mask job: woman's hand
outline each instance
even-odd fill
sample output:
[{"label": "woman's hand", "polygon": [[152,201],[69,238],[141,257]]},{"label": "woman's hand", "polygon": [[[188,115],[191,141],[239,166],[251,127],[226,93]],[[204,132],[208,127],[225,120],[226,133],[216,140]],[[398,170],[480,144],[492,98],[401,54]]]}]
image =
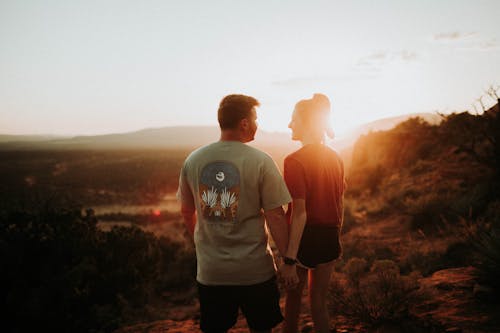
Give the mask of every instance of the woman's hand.
[{"label": "woman's hand", "polygon": [[292,289],[297,286],[299,280],[296,269],[296,265],[289,265],[282,263],[279,269],[281,279],[286,289]]}]

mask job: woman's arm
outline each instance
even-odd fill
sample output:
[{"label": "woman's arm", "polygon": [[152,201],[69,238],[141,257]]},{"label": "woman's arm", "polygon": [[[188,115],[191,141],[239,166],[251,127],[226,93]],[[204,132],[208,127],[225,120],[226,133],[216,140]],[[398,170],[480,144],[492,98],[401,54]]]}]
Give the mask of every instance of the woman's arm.
[{"label": "woman's arm", "polygon": [[294,259],[296,259],[297,254],[299,247],[302,235],[306,221],[306,214],[305,199],[293,199],[291,207],[292,211],[291,216],[291,222],[290,227],[288,247],[285,256]]}]

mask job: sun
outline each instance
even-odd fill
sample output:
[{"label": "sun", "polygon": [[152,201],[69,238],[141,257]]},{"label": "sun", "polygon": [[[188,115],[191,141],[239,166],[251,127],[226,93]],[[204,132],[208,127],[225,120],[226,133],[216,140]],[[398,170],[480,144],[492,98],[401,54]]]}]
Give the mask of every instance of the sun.
[{"label": "sun", "polygon": [[[270,109],[267,113],[267,110],[259,112],[259,129],[268,132],[278,132],[290,134],[291,139],[291,131],[288,127],[289,123],[290,123],[293,111],[293,106],[286,105],[281,108]],[[337,114],[335,109],[330,116],[328,122],[334,132],[336,138],[341,138],[347,136],[358,126],[362,124],[362,119],[358,119],[352,114]]]}]

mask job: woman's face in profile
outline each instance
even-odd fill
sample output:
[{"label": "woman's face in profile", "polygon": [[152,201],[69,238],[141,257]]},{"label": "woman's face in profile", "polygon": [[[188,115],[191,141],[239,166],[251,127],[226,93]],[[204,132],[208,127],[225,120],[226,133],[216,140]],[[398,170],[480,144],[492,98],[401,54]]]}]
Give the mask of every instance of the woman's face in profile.
[{"label": "woman's face in profile", "polygon": [[295,109],[292,115],[292,118],[288,126],[292,131],[292,140],[301,140],[303,136],[303,131],[304,129],[300,118],[296,109]]}]

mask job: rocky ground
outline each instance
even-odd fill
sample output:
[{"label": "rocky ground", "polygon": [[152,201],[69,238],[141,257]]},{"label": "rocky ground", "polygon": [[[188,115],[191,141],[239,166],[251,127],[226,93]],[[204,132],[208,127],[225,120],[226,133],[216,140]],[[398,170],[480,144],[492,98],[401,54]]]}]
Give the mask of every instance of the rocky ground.
[{"label": "rocky ground", "polygon": [[[500,306],[492,306],[488,300],[480,301],[487,296],[487,292],[475,283],[473,275],[473,267],[464,267],[437,271],[432,276],[420,279],[421,293],[426,297],[414,310],[421,322],[420,326],[412,326],[407,323],[393,324],[385,324],[378,327],[368,327],[351,319],[340,316],[331,319],[331,326],[336,332],[369,333],[403,333],[410,332],[414,333],[437,332],[487,333],[500,332]],[[140,324],[119,329],[114,333],[132,333],[199,332],[198,307],[195,301],[193,304],[183,305],[172,307],[168,314],[168,319]],[[304,293],[303,304],[303,312],[300,319],[300,332],[314,332],[306,295]],[[229,332],[238,333],[248,332],[245,320],[241,315],[236,325]],[[281,325],[273,331],[280,332]]]},{"label": "rocky ground", "polygon": [[[197,303],[189,306],[179,307],[170,311],[169,319],[135,325],[133,326],[122,328],[113,333],[145,333],[182,332],[199,332],[198,307]],[[349,322],[346,318],[338,317],[335,324],[332,320],[332,327],[336,327],[337,332],[364,332],[363,327]],[[306,294],[304,297],[304,311],[300,318],[300,324],[301,332],[313,332],[312,321],[307,304]],[[248,328],[244,318],[240,313],[237,323],[230,331],[230,333],[248,333]],[[276,332],[281,332],[281,324],[273,330]],[[284,299],[281,300],[283,304]]]}]

